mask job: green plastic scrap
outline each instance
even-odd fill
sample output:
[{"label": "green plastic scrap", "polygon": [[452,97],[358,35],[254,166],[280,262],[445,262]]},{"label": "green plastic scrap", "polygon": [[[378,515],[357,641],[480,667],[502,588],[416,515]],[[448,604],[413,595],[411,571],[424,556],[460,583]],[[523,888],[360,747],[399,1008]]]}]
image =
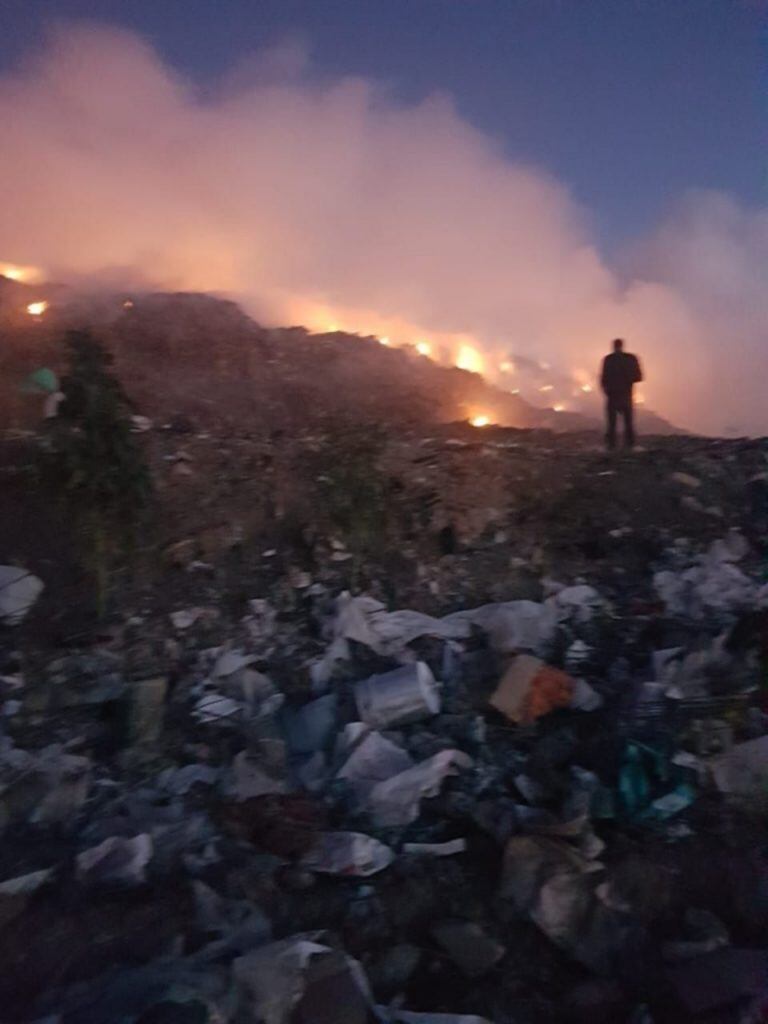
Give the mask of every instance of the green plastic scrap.
[{"label": "green plastic scrap", "polygon": [[27,376],[22,386],[22,391],[29,393],[55,393],[59,388],[59,383],[58,378],[54,371],[46,367],[42,367]]},{"label": "green plastic scrap", "polygon": [[642,749],[639,744],[629,743],[626,750],[624,762],[619,775],[618,788],[620,801],[624,811],[630,818],[636,818],[645,810],[650,800],[650,779],[643,763]]},{"label": "green plastic scrap", "polygon": [[[665,821],[690,806],[696,798],[696,789],[684,780],[684,774],[675,770],[664,753],[644,744],[633,741],[627,744],[618,782],[618,794],[620,805],[627,818],[636,821]],[[677,782],[676,787],[660,797],[652,800],[652,790],[658,791],[658,782]]]},{"label": "green plastic scrap", "polygon": [[645,815],[653,820],[666,820],[681,812],[692,804],[696,797],[696,792],[690,785],[683,783],[669,793],[653,801]]}]

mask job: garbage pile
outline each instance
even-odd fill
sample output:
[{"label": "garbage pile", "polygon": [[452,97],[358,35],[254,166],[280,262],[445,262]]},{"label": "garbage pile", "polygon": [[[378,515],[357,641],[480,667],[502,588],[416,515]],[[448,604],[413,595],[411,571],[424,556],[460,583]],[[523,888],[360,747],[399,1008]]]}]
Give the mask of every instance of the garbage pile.
[{"label": "garbage pile", "polygon": [[[671,544],[648,573],[657,601],[629,609],[585,580],[545,580],[540,600],[500,601],[439,616],[388,608],[381,600],[301,578],[301,609],[287,612],[260,594],[232,629],[212,607],[177,608],[159,628],[136,617],[116,641],[62,655],[32,671],[11,649],[0,668],[2,690],[0,920],[6,967],[0,987],[5,1022],[252,1022],[256,1024],[509,1024],[551,1021],[682,1022],[763,1021],[768,1010],[768,724],[764,662],[768,649],[768,591],[745,536],[733,529],[699,551],[691,542]],[[35,600],[40,581],[4,568],[6,629],[13,628]]]}]

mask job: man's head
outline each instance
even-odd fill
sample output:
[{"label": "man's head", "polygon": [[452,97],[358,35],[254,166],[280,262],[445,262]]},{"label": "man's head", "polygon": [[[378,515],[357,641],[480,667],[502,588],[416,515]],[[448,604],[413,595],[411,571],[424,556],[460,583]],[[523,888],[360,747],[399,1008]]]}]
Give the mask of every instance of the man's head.
[{"label": "man's head", "polygon": [[622,338],[618,338],[613,341],[613,348],[614,352],[618,352],[622,351],[624,346],[624,342]]}]

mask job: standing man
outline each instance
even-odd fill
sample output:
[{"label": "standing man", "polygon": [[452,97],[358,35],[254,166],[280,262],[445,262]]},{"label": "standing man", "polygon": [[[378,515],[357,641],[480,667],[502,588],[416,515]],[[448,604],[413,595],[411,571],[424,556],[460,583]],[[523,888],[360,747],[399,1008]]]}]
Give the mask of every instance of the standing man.
[{"label": "standing man", "polygon": [[624,422],[624,446],[630,448],[635,444],[635,438],[633,416],[633,385],[643,380],[639,361],[635,355],[624,351],[624,343],[621,338],[613,341],[613,352],[603,359],[600,383],[607,400],[606,405],[607,431],[606,436],[607,447],[612,450],[616,445],[616,433],[617,417],[621,415]]}]

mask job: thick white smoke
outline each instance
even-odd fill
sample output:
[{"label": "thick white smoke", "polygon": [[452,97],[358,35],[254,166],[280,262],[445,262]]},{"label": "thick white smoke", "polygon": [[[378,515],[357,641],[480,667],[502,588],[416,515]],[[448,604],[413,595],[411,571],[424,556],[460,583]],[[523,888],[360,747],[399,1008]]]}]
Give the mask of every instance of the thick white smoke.
[{"label": "thick white smoke", "polygon": [[646,365],[646,403],[681,425],[709,431],[768,432],[761,381],[768,314],[761,287],[768,269],[768,212],[746,211],[726,195],[700,194],[681,198],[680,213],[638,244],[632,274],[620,276],[603,262],[567,189],[539,168],[512,163],[438,95],[411,107],[396,106],[371,82],[349,78],[330,83],[311,79],[295,50],[269,55],[229,77],[217,93],[203,95],[166,65],[143,40],[124,30],[78,25],[55,32],[44,50],[0,83],[1,164],[0,259],[45,267],[57,279],[84,276],[231,293],[265,322],[341,328],[388,335],[394,343],[420,343],[436,356],[483,368],[491,378],[515,387],[515,355],[547,364],[568,408],[579,408],[573,378],[588,387],[612,337],[624,336]]}]

